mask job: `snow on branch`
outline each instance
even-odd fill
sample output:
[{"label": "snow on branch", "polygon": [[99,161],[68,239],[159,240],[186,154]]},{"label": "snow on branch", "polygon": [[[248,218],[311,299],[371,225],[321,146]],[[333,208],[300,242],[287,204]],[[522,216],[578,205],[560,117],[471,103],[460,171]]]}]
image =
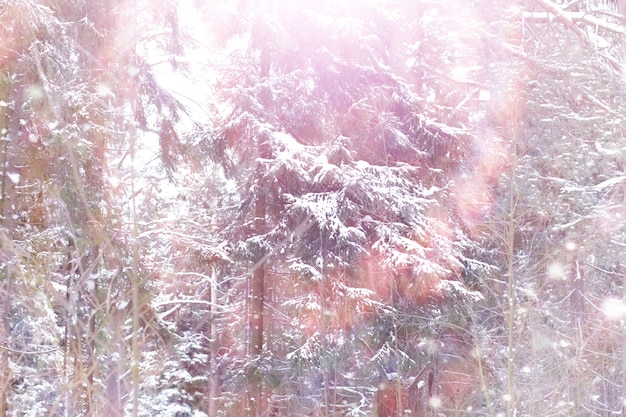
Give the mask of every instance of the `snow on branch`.
[{"label": "snow on branch", "polygon": [[[622,25],[611,23],[605,20],[601,19],[586,12],[570,12],[562,11],[562,16],[568,19],[573,25],[576,22],[582,22],[605,30],[620,35],[626,35],[626,30]],[[530,21],[549,22],[554,19],[554,14],[549,11],[544,12],[523,12],[522,15],[523,19]]]},{"label": "snow on branch", "polygon": [[549,0],[532,0],[543,8],[548,12],[552,14],[567,27],[580,37],[582,41],[588,40],[585,33],[579,28],[571,17],[570,13],[566,12],[558,5]]},{"label": "snow on branch", "polygon": [[626,176],[619,176],[604,181],[592,187],[595,189],[600,190],[617,185],[618,185],[626,181]]},{"label": "snow on branch", "polygon": [[[576,20],[585,21],[589,20],[577,19],[575,18],[579,16],[573,12],[567,12],[560,6],[549,0],[533,0],[533,1],[555,17],[559,21],[578,36],[584,43],[594,48],[598,46],[576,23]],[[603,52],[595,51],[601,56],[608,61],[613,68],[619,72],[622,72],[622,67],[619,61],[610,55]],[[618,30],[620,34],[624,33],[624,28],[618,25],[605,24],[609,27],[613,27],[613,31]],[[593,23],[597,23],[598,19],[592,19]]]},{"label": "snow on branch", "polygon": [[590,186],[566,186],[561,189],[566,192],[589,192],[590,190],[601,191],[607,188],[609,188],[614,186],[619,185],[626,181],[626,176],[616,176],[618,177],[611,178],[600,183]]},{"label": "snow on branch", "polygon": [[438,288],[451,294],[466,298],[476,302],[484,300],[486,298],[478,291],[471,291],[464,285],[461,282],[453,280],[441,280],[438,285]]}]

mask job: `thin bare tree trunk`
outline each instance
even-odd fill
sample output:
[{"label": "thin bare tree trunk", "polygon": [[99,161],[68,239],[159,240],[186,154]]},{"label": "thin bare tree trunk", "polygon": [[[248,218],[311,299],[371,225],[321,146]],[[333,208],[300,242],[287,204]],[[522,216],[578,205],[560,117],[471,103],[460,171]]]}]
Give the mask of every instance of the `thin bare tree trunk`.
[{"label": "thin bare tree trunk", "polygon": [[506,413],[507,417],[513,417],[515,414],[514,390],[515,392],[514,373],[514,360],[515,342],[514,338],[515,326],[515,312],[516,306],[515,299],[516,273],[514,264],[515,248],[515,232],[516,226],[517,189],[515,181],[517,165],[516,164],[516,144],[514,140],[512,148],[512,164],[509,194],[509,199],[507,231],[507,271],[508,275],[507,292],[505,311],[507,318],[507,352],[506,357],[507,363],[506,367],[507,383],[506,391],[507,401]]},{"label": "thin bare tree trunk", "polygon": [[[8,105],[1,105],[0,111],[0,223],[5,228],[2,232],[6,233],[0,241],[0,251],[5,254],[2,258],[7,258],[11,256],[11,248],[6,249],[11,243],[13,227],[12,217],[13,211],[11,201],[13,201],[14,190],[9,177],[11,166],[11,144],[15,139],[15,134],[18,128],[18,118],[10,109]],[[8,398],[13,377],[10,371],[10,359],[9,342],[10,327],[9,322],[11,301],[10,274],[5,262],[9,259],[0,259],[1,266],[0,273],[0,281],[3,290],[0,296],[2,306],[0,326],[0,344],[7,349],[0,349],[0,417],[6,417],[8,413]],[[21,89],[7,79],[0,79],[0,101],[4,103],[14,102],[14,109],[19,109],[21,105]],[[14,74],[17,65],[14,60],[9,59],[7,64],[3,69],[5,74]]]},{"label": "thin bare tree trunk", "polygon": [[[622,410],[621,415],[626,417],[626,330],[624,330],[622,345],[622,402]],[[624,224],[626,217],[626,181],[622,181],[623,198],[622,207],[622,229],[626,228],[626,224]],[[623,280],[623,289],[624,293],[623,296],[625,304],[626,302],[626,260],[622,259],[621,269]],[[621,157],[622,175],[626,176],[626,150],[623,149]],[[620,9],[626,13],[626,0],[622,0],[620,3]],[[624,53],[626,59],[626,42],[625,40]],[[626,23],[626,14],[624,18]]]},{"label": "thin bare tree trunk", "polygon": [[[250,357],[254,365],[249,377],[249,394],[248,401],[249,417],[257,417],[260,413],[261,409],[262,389],[262,378],[260,366],[261,357],[263,349],[263,327],[265,279],[265,254],[261,253],[254,267],[250,289],[250,311],[249,324],[250,328],[249,351]],[[257,231],[261,232],[264,228],[266,209],[266,200],[265,191],[260,189],[255,208],[255,214],[257,225]]]},{"label": "thin bare tree trunk", "polygon": [[[0,351],[0,417],[6,417],[8,414],[8,394],[10,389],[12,376],[10,372],[9,361],[9,350],[2,348]],[[7,345],[9,324],[7,318],[9,314],[10,301],[8,287],[8,279],[5,273],[3,277],[4,282],[2,294],[3,304],[1,313],[2,317],[0,324],[0,343],[3,345]]]},{"label": "thin bare tree trunk", "polygon": [[[7,174],[8,147],[9,139],[7,134],[8,130],[8,107],[4,106],[0,106],[0,133],[0,141],[1,157],[0,162],[2,169],[0,179],[0,214],[3,224],[8,218],[5,212],[6,191],[8,179]],[[0,417],[7,417],[7,394],[10,386],[9,363],[8,351],[4,349],[0,349],[0,384]],[[7,309],[10,304],[9,300],[8,281],[6,267],[3,266],[0,278],[3,282],[3,290],[1,294],[2,303],[3,307],[1,312],[2,316],[0,324],[0,344],[6,344],[8,339],[8,320],[7,318],[9,313]],[[8,102],[9,93],[3,84],[0,84],[0,101]],[[0,246],[4,246],[5,242],[0,242]]]},{"label": "thin bare tree trunk", "polygon": [[217,363],[218,342],[217,344],[218,331],[216,322],[217,312],[217,275],[214,267],[213,266],[210,287],[211,294],[210,295],[211,305],[210,338],[211,342],[209,370],[210,374],[209,381],[208,417],[217,417],[217,398],[219,390]]},{"label": "thin bare tree trunk", "polygon": [[[249,355],[254,364],[249,375],[249,388],[248,403],[249,417],[257,417],[261,415],[262,407],[262,375],[261,360],[263,351],[264,337],[265,277],[265,265],[268,258],[264,248],[259,247],[256,261],[253,267],[249,295],[249,327],[250,331],[249,338]],[[265,234],[266,224],[267,198],[267,186],[265,182],[263,169],[259,168],[257,172],[259,182],[257,199],[255,203],[255,234],[260,235]],[[259,153],[262,158],[267,158],[268,139],[263,135],[259,140]],[[264,68],[265,74],[270,68]]]},{"label": "thin bare tree trunk", "polygon": [[[255,362],[249,377],[249,390],[248,403],[249,417],[259,417],[262,413],[262,376],[261,359],[263,351],[264,335],[265,280],[265,266],[267,254],[263,248],[258,248],[259,252],[253,270],[250,288],[250,310],[249,325],[250,329],[249,348],[250,358]],[[258,190],[257,199],[255,203],[255,234],[260,235],[265,234],[266,224],[267,198],[267,187],[262,166],[257,170]],[[269,43],[264,43],[260,52],[260,73],[261,79],[266,79],[270,76],[271,66],[271,55]],[[268,138],[262,133],[258,139],[259,155],[263,159],[269,157],[268,144]],[[271,100],[267,95],[261,95],[260,100],[268,108],[272,105]],[[267,12],[272,8],[272,2],[268,1],[264,6]],[[261,33],[261,37],[266,35]]]},{"label": "thin bare tree trunk", "polygon": [[125,393],[121,378],[124,372],[124,365],[126,358],[126,351],[123,330],[123,323],[125,314],[123,310],[113,307],[113,311],[109,315],[110,326],[109,330],[112,336],[111,340],[112,346],[117,347],[118,352],[118,356],[112,364],[105,381],[105,405],[104,407],[107,417],[122,417],[124,414],[124,401]]},{"label": "thin bare tree trunk", "polygon": [[[626,329],[623,334],[622,349],[622,388],[621,415],[626,417]],[[622,77],[626,79],[626,68],[623,66],[626,59],[626,36],[622,35],[622,67],[621,69]],[[620,13],[622,17],[622,27],[626,26],[626,0],[619,0],[618,5]],[[622,265],[621,265],[623,280],[623,289],[624,293],[623,297],[626,303],[626,261],[622,260]],[[626,219],[626,181],[622,181],[623,192],[622,211],[625,216],[622,216],[622,219]],[[626,175],[626,150],[622,149],[621,161],[622,175]],[[625,224],[622,224],[622,228],[624,228]]]}]

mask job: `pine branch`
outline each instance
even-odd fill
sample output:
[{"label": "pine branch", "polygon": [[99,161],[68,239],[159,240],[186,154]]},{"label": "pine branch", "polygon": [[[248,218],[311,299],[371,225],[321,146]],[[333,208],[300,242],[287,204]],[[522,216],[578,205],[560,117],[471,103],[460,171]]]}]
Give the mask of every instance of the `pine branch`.
[{"label": "pine branch", "polygon": [[[558,5],[549,0],[532,0],[537,4],[553,15],[562,23],[579,37],[583,43],[595,49],[596,45],[580,27],[575,22],[570,13],[566,12]],[[621,63],[608,54],[597,51],[597,54],[608,61],[612,68],[621,74],[622,67]]]}]

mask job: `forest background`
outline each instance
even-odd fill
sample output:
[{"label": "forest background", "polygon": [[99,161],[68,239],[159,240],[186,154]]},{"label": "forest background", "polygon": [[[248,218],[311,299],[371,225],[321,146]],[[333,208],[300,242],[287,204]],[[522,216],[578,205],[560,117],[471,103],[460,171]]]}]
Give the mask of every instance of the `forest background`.
[{"label": "forest background", "polygon": [[0,416],[418,416],[605,416],[626,412],[626,172],[624,57],[626,53],[624,3],[610,0],[382,0],[376,1],[0,0]]}]

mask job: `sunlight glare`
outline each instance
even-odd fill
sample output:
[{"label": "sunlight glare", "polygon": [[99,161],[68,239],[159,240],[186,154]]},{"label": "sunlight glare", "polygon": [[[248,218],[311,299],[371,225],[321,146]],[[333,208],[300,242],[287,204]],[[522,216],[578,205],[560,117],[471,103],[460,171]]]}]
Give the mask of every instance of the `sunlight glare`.
[{"label": "sunlight glare", "polygon": [[457,80],[458,81],[467,79],[468,73],[468,68],[464,67],[457,67],[451,71],[450,76],[453,80]]},{"label": "sunlight glare", "polygon": [[577,249],[578,245],[573,241],[569,241],[565,243],[565,249],[569,251],[573,251]]},{"label": "sunlight glare", "polygon": [[431,407],[434,409],[440,408],[442,404],[442,402],[440,398],[436,396],[434,396],[430,398],[429,403],[430,407]]},{"label": "sunlight glare", "polygon": [[489,90],[485,89],[481,89],[479,92],[479,95],[478,100],[481,102],[486,102],[490,101],[491,97],[491,94]]},{"label": "sunlight glare", "polygon": [[603,303],[601,309],[603,313],[608,320],[618,320],[624,318],[626,315],[626,305],[623,300],[618,299],[614,298],[607,298]]},{"label": "sunlight glare", "polygon": [[555,280],[565,280],[566,278],[565,269],[563,265],[561,263],[557,262],[552,262],[548,267],[547,272],[548,278]]}]

